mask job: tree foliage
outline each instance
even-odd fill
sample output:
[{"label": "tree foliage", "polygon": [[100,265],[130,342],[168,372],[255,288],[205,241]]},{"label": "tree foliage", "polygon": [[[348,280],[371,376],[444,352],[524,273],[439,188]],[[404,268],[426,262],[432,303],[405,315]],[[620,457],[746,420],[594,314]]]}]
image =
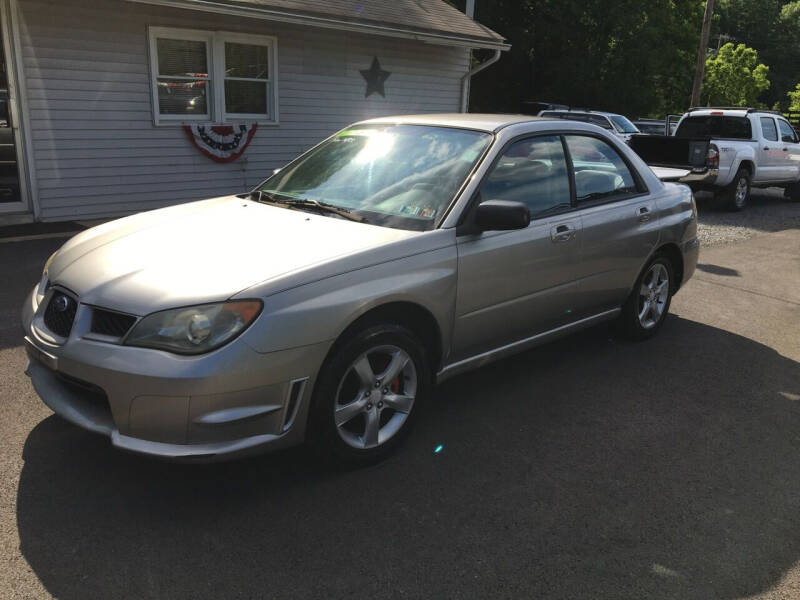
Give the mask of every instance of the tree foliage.
[{"label": "tree foliage", "polygon": [[788,96],[790,100],[790,104],[787,110],[794,111],[800,111],[800,83],[798,83],[796,87],[793,91],[788,92],[787,96]]},{"label": "tree foliage", "polygon": [[[519,111],[525,100],[558,102],[572,106],[611,110],[633,116],[656,116],[685,111],[689,101],[705,0],[498,0],[476,0],[476,20],[505,36],[512,46],[495,65],[475,76],[472,86],[471,111]],[[769,87],[763,86],[767,74],[755,64],[750,70],[748,92],[735,101],[788,107],[787,91],[792,90],[800,78],[800,0],[717,0],[710,45],[713,59],[726,41],[734,42],[734,53],[740,43],[755,51],[762,64],[769,65]],[[722,73],[728,73],[738,81],[739,74],[719,68],[711,92],[729,99],[732,85],[722,84]],[[464,9],[465,0],[452,0],[459,9]],[[477,60],[483,60],[491,54],[475,53]],[[705,90],[702,95],[704,101],[710,96]]]},{"label": "tree foliage", "polygon": [[729,42],[722,46],[716,55],[707,59],[702,91],[702,97],[712,106],[759,106],[758,97],[771,86],[768,79],[769,67],[758,63],[758,53],[744,44],[735,45]]}]

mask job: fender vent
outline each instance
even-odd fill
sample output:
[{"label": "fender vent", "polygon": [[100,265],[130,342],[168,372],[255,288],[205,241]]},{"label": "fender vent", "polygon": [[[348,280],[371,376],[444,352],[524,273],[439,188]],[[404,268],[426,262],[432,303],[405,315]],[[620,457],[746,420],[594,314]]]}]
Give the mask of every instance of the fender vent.
[{"label": "fender vent", "polygon": [[123,338],[137,320],[135,316],[119,313],[97,308],[93,308],[92,315],[91,332],[118,338]]},{"label": "fender vent", "polygon": [[303,378],[291,381],[289,386],[288,395],[286,402],[286,410],[284,416],[284,422],[282,431],[287,431],[292,425],[297,414],[298,410],[308,378]]}]

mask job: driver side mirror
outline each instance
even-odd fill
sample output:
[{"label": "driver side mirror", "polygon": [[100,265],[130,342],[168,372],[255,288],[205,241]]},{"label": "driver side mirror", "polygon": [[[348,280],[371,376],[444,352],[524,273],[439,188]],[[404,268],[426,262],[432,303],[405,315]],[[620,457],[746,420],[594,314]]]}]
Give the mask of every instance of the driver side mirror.
[{"label": "driver side mirror", "polygon": [[526,228],[530,222],[530,212],[528,206],[520,202],[501,200],[485,200],[478,205],[474,216],[474,225],[484,231],[495,231],[514,230]]}]

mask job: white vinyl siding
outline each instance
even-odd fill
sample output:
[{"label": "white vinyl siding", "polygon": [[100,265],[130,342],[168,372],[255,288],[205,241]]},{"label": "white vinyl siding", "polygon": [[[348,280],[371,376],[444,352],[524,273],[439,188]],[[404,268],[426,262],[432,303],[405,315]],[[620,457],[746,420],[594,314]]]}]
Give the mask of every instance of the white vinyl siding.
[{"label": "white vinyl siding", "polygon": [[[245,191],[303,151],[351,122],[384,115],[459,111],[461,78],[470,66],[465,49],[437,46],[417,41],[365,35],[124,2],[117,0],[26,0],[19,3],[21,17],[20,30],[34,160],[32,176],[37,178],[40,210],[44,220],[117,216],[176,203]],[[274,72],[281,85],[276,94],[281,124],[260,126],[244,155],[233,163],[218,164],[199,153],[181,128],[154,126],[148,43],[148,27],[182,28],[205,31],[225,31],[276,38],[281,46]],[[366,84],[359,70],[368,69],[375,55],[390,75],[385,84],[386,98],[375,94],[365,99]]]}]

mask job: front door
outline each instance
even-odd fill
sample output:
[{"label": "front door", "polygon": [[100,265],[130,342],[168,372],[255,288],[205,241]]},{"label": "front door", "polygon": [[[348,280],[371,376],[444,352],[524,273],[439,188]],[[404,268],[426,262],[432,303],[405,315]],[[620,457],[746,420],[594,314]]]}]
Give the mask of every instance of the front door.
[{"label": "front door", "polygon": [[788,181],[798,181],[800,178],[800,141],[797,134],[789,123],[785,119],[778,118],[777,121],[782,144],[782,148],[783,178]]},{"label": "front door", "polygon": [[533,220],[526,229],[503,232],[488,232],[460,237],[458,241],[458,281],[453,343],[453,359],[457,361],[485,352],[567,323],[572,320],[572,307],[576,300],[575,274],[579,253],[581,222],[572,211],[570,185],[566,157],[560,136],[538,136],[512,142],[497,160],[480,187],[480,200],[509,200],[527,203]]}]

